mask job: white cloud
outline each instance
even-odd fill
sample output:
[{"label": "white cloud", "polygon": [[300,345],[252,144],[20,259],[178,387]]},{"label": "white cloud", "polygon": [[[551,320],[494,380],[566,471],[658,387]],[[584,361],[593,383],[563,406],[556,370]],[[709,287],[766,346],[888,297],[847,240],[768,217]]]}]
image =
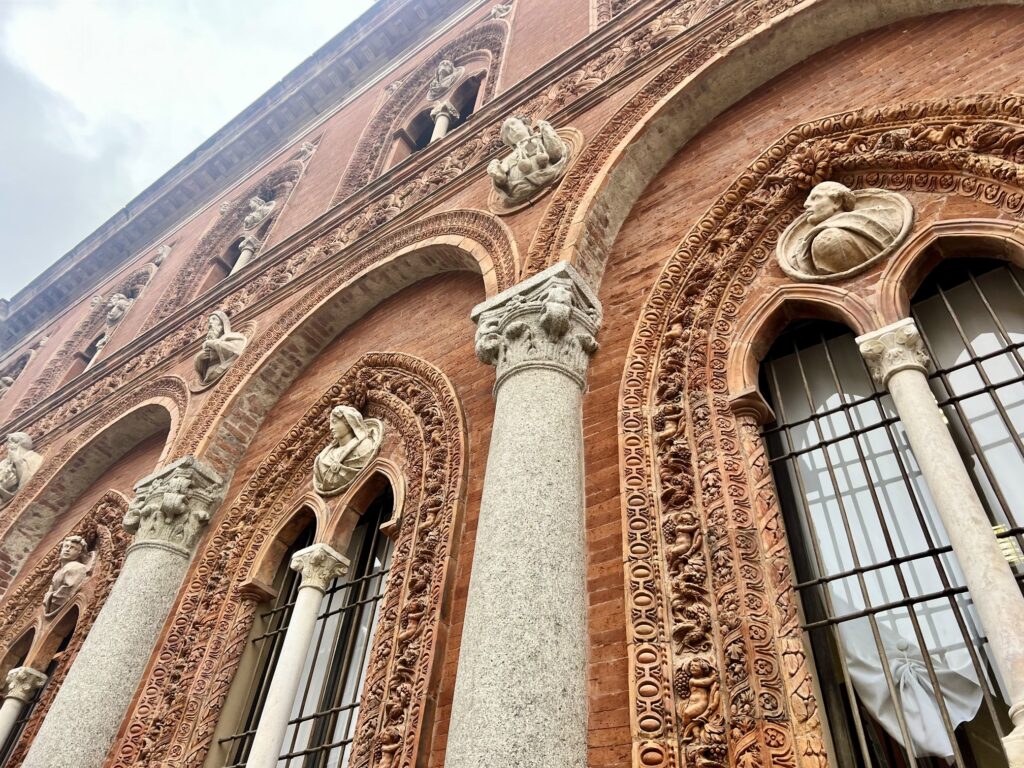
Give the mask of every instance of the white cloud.
[{"label": "white cloud", "polygon": [[[106,166],[94,180],[75,179],[67,186],[85,189],[117,183],[117,189],[104,188],[101,197],[126,203],[373,4],[370,0],[290,0],[282,3],[245,0],[40,0],[6,4],[0,23],[0,55],[37,85],[47,103],[44,120],[26,120],[16,128],[28,143],[79,157],[94,173]],[[40,254],[35,268],[38,272],[89,232],[65,233],[61,252]],[[55,206],[81,207],[89,202],[57,195]],[[0,294],[10,295],[12,286],[0,286]],[[92,224],[98,227],[106,216],[99,216]]]}]

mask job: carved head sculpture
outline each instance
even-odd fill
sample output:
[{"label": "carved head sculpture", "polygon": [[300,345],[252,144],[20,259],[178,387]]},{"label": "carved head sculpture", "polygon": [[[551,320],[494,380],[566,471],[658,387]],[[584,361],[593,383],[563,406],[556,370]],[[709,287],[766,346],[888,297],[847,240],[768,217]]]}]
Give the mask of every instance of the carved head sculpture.
[{"label": "carved head sculpture", "polygon": [[268,216],[275,206],[275,200],[266,201],[259,196],[253,196],[248,200],[249,212],[245,217],[243,221],[243,229],[248,230],[253,228],[260,224]]},{"label": "carved head sculpture", "polygon": [[88,545],[84,537],[73,535],[64,539],[61,544],[59,559],[62,564],[74,561],[83,562],[87,559],[88,553]]},{"label": "carved head sculpture", "polygon": [[230,327],[225,313],[219,311],[215,311],[208,317],[207,334],[207,339],[216,339],[222,337],[227,329]]},{"label": "carved head sculpture", "polygon": [[119,322],[127,312],[132,303],[132,299],[121,293],[115,293],[110,299],[107,304],[108,310],[106,318],[109,325]]},{"label": "carved head sculpture", "polygon": [[506,119],[502,126],[501,133],[501,139],[506,146],[515,147],[521,142],[531,137],[530,122],[529,118],[525,118],[520,116],[513,116]]},{"label": "carved head sculpture", "polygon": [[860,272],[894,252],[905,241],[913,222],[913,210],[908,200],[899,194],[880,189],[852,190],[838,182],[826,181],[814,186],[804,202],[804,212],[782,233],[777,248],[777,258],[782,269],[790,276],[805,281],[838,280]]},{"label": "carved head sculpture", "polygon": [[70,601],[91,573],[93,562],[93,555],[89,552],[86,540],[82,536],[72,535],[62,541],[59,554],[60,566],[53,575],[50,586],[43,600],[44,616],[51,617]]},{"label": "carved head sculpture", "polygon": [[437,65],[434,76],[430,83],[428,90],[428,99],[434,100],[442,96],[446,93],[451,90],[464,71],[464,67],[456,67],[453,61],[449,59],[442,59]]},{"label": "carved head sculpture", "polygon": [[455,70],[455,65],[450,59],[442,59],[437,66],[436,75],[438,80],[446,79],[451,77]]},{"label": "carved head sculpture", "polygon": [[329,422],[332,442],[319,453],[314,463],[313,485],[316,491],[324,496],[336,495],[349,487],[359,472],[369,464],[379,450],[383,437],[383,425],[378,419],[364,419],[360,412],[351,406],[339,405],[332,409]]},{"label": "carved head sculpture", "polygon": [[230,319],[224,311],[216,310],[208,318],[206,335],[201,348],[194,359],[194,366],[200,380],[200,389],[210,386],[220,379],[244,351],[248,341],[245,335],[232,331]]},{"label": "carved head sculpture", "polygon": [[2,376],[0,379],[0,395],[6,392],[14,383],[14,379],[9,376]]},{"label": "carved head sculpture", "polygon": [[809,222],[816,225],[843,211],[852,211],[855,206],[855,196],[849,188],[837,182],[826,181],[817,185],[808,196],[803,206]]}]

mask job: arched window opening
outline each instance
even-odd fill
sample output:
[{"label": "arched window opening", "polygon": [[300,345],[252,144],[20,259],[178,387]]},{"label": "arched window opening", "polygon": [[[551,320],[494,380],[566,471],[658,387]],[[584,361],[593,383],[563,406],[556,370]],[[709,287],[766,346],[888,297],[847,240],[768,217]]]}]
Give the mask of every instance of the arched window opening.
[{"label": "arched window opening", "polygon": [[[948,538],[914,459],[890,397],[873,383],[852,335],[844,326],[818,321],[793,324],[773,345],[761,367],[761,386],[777,418],[763,430],[792,550],[805,628],[811,644],[838,765],[866,768],[1007,766],[999,739],[1011,730],[1005,694]],[[921,318],[923,333],[952,345],[948,332]],[[916,315],[924,305],[924,298],[913,306]],[[949,374],[940,370],[933,382]]]},{"label": "arched window opening", "polygon": [[396,164],[428,146],[434,130],[434,121],[431,115],[431,109],[427,108],[418,113],[405,128],[399,129],[396,133],[396,140],[392,158],[392,165]]},{"label": "arched window opening", "polygon": [[[0,748],[0,768],[7,766],[28,722],[32,716],[45,691],[52,683],[53,678],[73,637],[79,616],[77,607],[73,609],[63,616],[57,626],[52,629],[46,645],[32,656],[44,659],[49,658],[45,669],[40,669],[47,677],[46,683],[35,694],[27,706],[23,707],[8,737]],[[26,648],[16,666],[23,664],[27,656],[28,648]]]},{"label": "arched window opening", "polygon": [[449,133],[467,121],[476,110],[481,87],[485,73],[481,72],[468,78],[458,87],[449,99],[459,114],[458,118],[452,122],[448,129]]},{"label": "arched window opening", "polygon": [[[345,554],[351,564],[347,575],[333,581],[324,596],[281,752],[281,766],[346,766],[357,721],[360,696],[392,554],[392,542],[379,531],[381,524],[392,518],[393,499],[390,486],[376,497],[359,519]],[[278,595],[260,616],[250,642],[259,655],[250,684],[249,702],[236,733],[218,741],[226,754],[228,768],[242,768],[247,761],[300,585],[299,575],[288,566],[293,554],[314,542],[315,524],[311,524],[291,543],[279,568],[275,586]]]},{"label": "arched window opening", "polygon": [[78,351],[74,356],[72,363],[61,382],[61,386],[72,380],[85,371],[92,363],[101,350],[105,333],[101,333],[83,350]]}]

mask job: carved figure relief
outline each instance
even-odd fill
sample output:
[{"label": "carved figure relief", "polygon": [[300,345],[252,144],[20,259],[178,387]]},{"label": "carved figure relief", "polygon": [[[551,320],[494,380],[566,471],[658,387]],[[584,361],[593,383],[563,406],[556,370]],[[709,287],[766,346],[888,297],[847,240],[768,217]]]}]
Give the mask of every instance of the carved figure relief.
[{"label": "carved figure relief", "polygon": [[547,121],[539,120],[532,124],[528,117],[513,116],[504,121],[501,131],[501,141],[513,151],[506,158],[492,160],[486,169],[495,189],[507,205],[517,205],[530,200],[558,180],[564,173],[569,162],[571,153],[570,148]]},{"label": "carved figure relief", "polygon": [[81,536],[73,535],[64,539],[61,545],[59,555],[59,567],[52,577],[50,586],[43,600],[44,617],[49,618],[53,616],[71,600],[86,580],[92,575],[95,553],[90,552],[86,540]]},{"label": "carved figure relief", "polygon": [[428,87],[428,100],[437,100],[451,91],[463,76],[465,67],[456,67],[451,59],[442,59],[437,66],[435,74]]},{"label": "carved figure relief", "polygon": [[318,454],[315,460],[313,483],[315,489],[320,495],[328,497],[339,494],[349,487],[357,475],[369,464],[379,451],[383,437],[383,424],[377,419],[365,419],[354,407],[340,404],[331,411],[330,422],[332,442]]},{"label": "carved figure relief", "polygon": [[275,207],[276,203],[274,200],[267,201],[257,195],[250,198],[248,202],[249,210],[243,220],[243,229],[247,231],[255,228],[260,224],[271,214]]},{"label": "carved figure relief", "polygon": [[248,340],[243,334],[232,331],[230,321],[226,313],[218,310],[212,313],[208,319],[206,337],[203,342],[202,347],[195,357],[194,365],[199,378],[200,389],[206,389],[217,382],[244,351]]},{"label": "carved figure relief", "polygon": [[122,293],[114,293],[106,304],[107,309],[104,332],[96,343],[96,356],[92,359],[95,360],[101,350],[105,347],[117,326],[124,318],[135,301]]},{"label": "carved figure relief", "polygon": [[900,194],[879,189],[852,190],[838,182],[825,181],[816,185],[809,194],[804,205],[805,212],[786,229],[778,244],[777,257],[784,271],[791,276],[804,281],[838,280],[857,274],[892,253],[905,241],[913,222],[913,209],[908,200]]},{"label": "carved figure relief", "polygon": [[7,435],[8,456],[0,464],[0,508],[9,503],[20,489],[24,487],[38,470],[42,463],[42,456],[33,450],[33,440],[29,434],[22,432],[18,432]]}]

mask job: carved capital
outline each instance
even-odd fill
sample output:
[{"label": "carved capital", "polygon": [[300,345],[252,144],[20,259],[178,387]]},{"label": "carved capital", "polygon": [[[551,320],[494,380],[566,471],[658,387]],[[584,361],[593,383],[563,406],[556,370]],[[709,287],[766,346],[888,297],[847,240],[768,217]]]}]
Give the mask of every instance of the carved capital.
[{"label": "carved capital", "polygon": [[241,237],[238,243],[239,250],[244,251],[248,250],[254,253],[260,249],[262,245],[261,241],[252,235],[246,235]]},{"label": "carved capital", "polygon": [[135,485],[135,496],[124,518],[123,525],[128,532],[135,534],[135,544],[146,543],[162,544],[189,554],[209,520],[211,512],[225,490],[223,480],[220,475],[192,456],[186,456],[142,479]]},{"label": "carved capital", "polygon": [[344,576],[348,572],[350,561],[328,545],[320,543],[303,549],[294,554],[290,563],[290,567],[301,574],[301,587],[312,587],[324,593],[334,579]]},{"label": "carved capital", "polygon": [[450,121],[455,121],[461,116],[456,107],[449,101],[444,101],[436,103],[429,114],[431,118],[435,123],[440,115],[446,115]]},{"label": "carved capital", "polygon": [[601,321],[600,302],[575,269],[566,262],[560,262],[474,308],[471,317],[477,324],[476,353],[481,361],[495,366],[497,370],[495,390],[513,373],[530,367],[541,367],[555,369],[570,377],[583,387],[590,357],[599,349],[596,337]]},{"label": "carved capital", "polygon": [[890,377],[903,370],[915,370],[926,372],[930,359],[913,318],[906,318],[883,328],[857,337],[856,341],[872,376],[878,385],[885,387]]},{"label": "carved capital", "polygon": [[23,702],[28,702],[34,697],[35,693],[45,685],[48,679],[46,675],[29,667],[18,667],[9,671],[6,678],[5,693],[6,697],[18,699]]}]

